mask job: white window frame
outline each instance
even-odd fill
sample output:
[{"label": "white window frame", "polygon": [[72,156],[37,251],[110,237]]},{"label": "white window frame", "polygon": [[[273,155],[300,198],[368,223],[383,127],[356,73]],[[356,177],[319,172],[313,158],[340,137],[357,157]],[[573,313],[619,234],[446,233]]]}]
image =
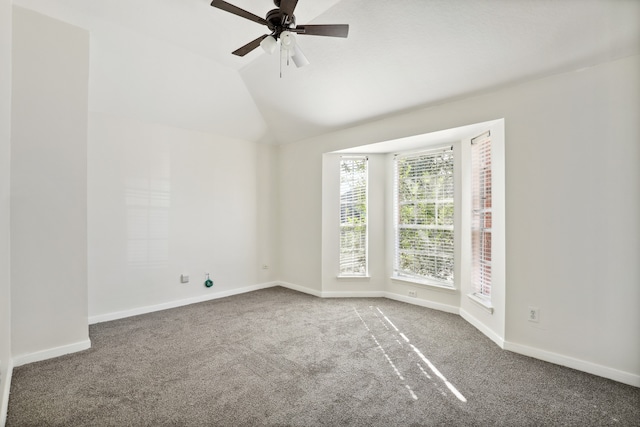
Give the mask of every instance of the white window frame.
[{"label": "white window frame", "polygon": [[493,235],[492,231],[493,211],[492,186],[492,155],[491,136],[489,131],[471,139],[471,267],[471,275],[473,296],[490,305],[491,300],[492,268],[492,241]]},{"label": "white window frame", "polygon": [[[368,156],[341,156],[339,168],[340,181],[340,203],[339,222],[340,226],[339,268],[338,278],[361,277],[368,277],[368,219],[368,185],[369,181],[368,172]],[[354,189],[358,192],[364,191],[364,222],[357,225],[364,228],[360,241],[363,248],[364,254],[359,254],[354,251],[350,251],[351,259],[344,259],[346,253],[343,244],[343,230],[355,227],[346,222],[347,217],[345,213],[348,206],[357,203],[352,200],[347,199],[343,197],[349,191],[354,191],[353,188],[343,188],[343,184],[349,187],[350,185],[343,174],[343,162],[348,161],[360,161],[364,162],[364,176],[358,179],[364,179],[364,189],[360,188]],[[364,255],[364,260],[361,262],[355,262],[353,258]],[[354,174],[351,178],[355,180],[359,178]]]},{"label": "white window frame", "polygon": [[[394,158],[394,166],[393,170],[394,178],[393,190],[394,200],[393,204],[395,236],[393,255],[393,270],[392,279],[412,282],[451,289],[455,289],[454,271],[455,267],[455,230],[454,223],[455,201],[455,190],[454,186],[456,165],[452,146],[448,145],[444,147],[439,147],[418,152],[396,154]],[[428,202],[435,204],[434,214],[437,222],[438,207],[440,203],[452,204],[453,210],[450,217],[450,224],[408,224],[404,226],[400,224],[400,210],[402,206],[399,193],[399,160],[416,159],[422,157],[435,158],[439,157],[445,159],[452,166],[448,179],[450,187],[448,197],[432,199]],[[446,278],[438,277],[434,275],[424,274],[401,267],[401,252],[400,235],[402,229],[431,230],[449,231],[452,233],[449,246],[441,247],[436,256],[441,257],[447,257],[451,259],[450,275]],[[428,253],[420,250],[414,254],[424,255]],[[442,240],[434,242],[441,244]],[[442,192],[442,187],[437,189]],[[427,199],[422,201],[427,204]],[[420,199],[416,199],[419,204]]]}]

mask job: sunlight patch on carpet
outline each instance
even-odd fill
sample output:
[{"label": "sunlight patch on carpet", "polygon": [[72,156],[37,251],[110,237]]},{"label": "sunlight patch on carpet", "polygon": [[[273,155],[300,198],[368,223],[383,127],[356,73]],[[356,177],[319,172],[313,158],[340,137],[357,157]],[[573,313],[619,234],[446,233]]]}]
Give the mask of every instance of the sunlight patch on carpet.
[{"label": "sunlight patch on carpet", "polygon": [[[460,402],[468,402],[464,396],[436,367],[422,352],[419,348],[410,343],[410,339],[402,332],[395,325],[383,312],[379,307],[368,306],[372,313],[389,334],[395,332],[402,340],[409,345],[412,352],[407,352],[407,358],[413,354],[417,355],[419,358],[428,368],[446,387]],[[372,327],[370,327],[358,310],[354,307],[352,308],[370,335],[372,339],[387,361],[393,370],[410,394],[411,398],[417,400],[418,396],[409,383],[410,382],[398,367],[401,363],[394,361],[375,335]],[[448,395],[438,385],[438,384],[422,365],[421,363],[417,363],[421,373],[425,375],[442,395]],[[394,340],[398,343],[400,347],[404,348],[403,343],[398,339],[394,337]],[[394,329],[392,331],[389,326]],[[385,331],[381,332],[385,335]]]}]

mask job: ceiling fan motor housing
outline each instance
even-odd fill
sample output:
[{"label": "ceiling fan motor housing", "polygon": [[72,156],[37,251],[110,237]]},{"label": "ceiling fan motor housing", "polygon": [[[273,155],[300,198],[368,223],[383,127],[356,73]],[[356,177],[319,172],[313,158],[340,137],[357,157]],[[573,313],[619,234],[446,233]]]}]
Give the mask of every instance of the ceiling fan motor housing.
[{"label": "ceiling fan motor housing", "polygon": [[283,22],[285,17],[282,13],[280,9],[272,9],[267,13],[266,18],[268,28],[273,32],[273,36],[277,38],[281,32],[289,28],[295,27],[295,16],[293,15],[288,17],[287,22]]}]

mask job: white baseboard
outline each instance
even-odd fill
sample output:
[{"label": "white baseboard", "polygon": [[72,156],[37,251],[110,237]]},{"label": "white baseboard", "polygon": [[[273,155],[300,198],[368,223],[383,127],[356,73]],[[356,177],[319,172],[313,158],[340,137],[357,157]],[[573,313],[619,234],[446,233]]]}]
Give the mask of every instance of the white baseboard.
[{"label": "white baseboard", "polygon": [[15,356],[13,358],[13,366],[16,367],[31,363],[49,359],[88,349],[91,347],[91,343],[90,338],[82,341],[62,346],[52,348],[32,353]]},{"label": "white baseboard", "polygon": [[505,342],[503,337],[501,337],[473,316],[466,311],[461,309],[460,312],[460,316],[490,339],[501,348],[504,349],[505,347]]},{"label": "white baseboard", "polygon": [[430,301],[398,294],[390,292],[383,292],[383,297],[394,300],[428,308],[450,313],[455,314],[459,314],[459,308],[454,306],[449,305]]},{"label": "white baseboard", "polygon": [[224,291],[207,294],[195,297],[178,300],[154,305],[139,307],[128,310],[115,312],[92,316],[89,316],[89,324],[95,324],[134,316],[193,304],[222,298],[268,288],[278,286],[280,282],[268,282]]},{"label": "white baseboard", "polygon": [[323,298],[386,298],[411,304],[446,312],[455,314],[459,314],[458,307],[448,305],[410,297],[385,291],[319,291],[306,287],[286,282],[277,282],[277,285],[293,290]]},{"label": "white baseboard", "polygon": [[640,388],[640,375],[622,371],[571,357],[519,344],[506,341],[503,349],[541,360],[595,375]]},{"label": "white baseboard", "polygon": [[304,293],[318,297],[322,297],[322,293],[313,289],[306,287],[286,282],[278,281],[280,282],[276,282],[276,285],[300,292]]},{"label": "white baseboard", "polygon": [[384,297],[385,292],[381,291],[330,291],[326,292],[325,291],[321,292],[321,298],[377,298]]},{"label": "white baseboard", "polygon": [[4,427],[6,423],[10,390],[13,370],[13,364],[11,358],[8,362],[6,375],[2,379],[2,398],[0,404],[0,427]]}]

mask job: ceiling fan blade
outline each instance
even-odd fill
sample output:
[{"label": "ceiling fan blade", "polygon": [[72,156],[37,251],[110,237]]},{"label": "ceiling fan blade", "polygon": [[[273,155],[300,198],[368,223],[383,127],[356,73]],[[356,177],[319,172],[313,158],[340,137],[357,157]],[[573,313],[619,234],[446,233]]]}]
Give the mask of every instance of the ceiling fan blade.
[{"label": "ceiling fan blade", "polygon": [[335,24],[333,25],[300,25],[290,31],[303,35],[315,35],[320,36],[341,37],[345,38],[348,36],[349,28],[349,24]]},{"label": "ceiling fan blade", "polygon": [[269,36],[267,35],[263,35],[250,42],[235,51],[231,53],[238,56],[244,56],[248,53],[260,46],[261,41],[267,37]]},{"label": "ceiling fan blade", "polygon": [[293,16],[295,7],[296,7],[298,0],[281,0],[280,7],[280,11],[285,15],[289,16],[289,17]]},{"label": "ceiling fan blade", "polygon": [[231,13],[244,18],[264,25],[268,25],[266,20],[255,15],[245,10],[226,2],[222,0],[214,0],[211,2],[211,6]]}]

